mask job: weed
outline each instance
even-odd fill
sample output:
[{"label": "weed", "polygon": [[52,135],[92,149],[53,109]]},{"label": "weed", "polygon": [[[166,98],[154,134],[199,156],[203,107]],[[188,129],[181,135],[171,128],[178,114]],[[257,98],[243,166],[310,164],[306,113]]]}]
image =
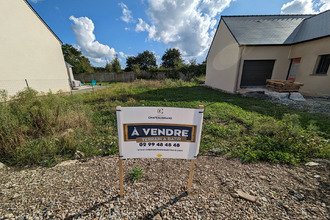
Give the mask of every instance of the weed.
[{"label": "weed", "polygon": [[134,166],[130,172],[128,173],[129,177],[129,180],[132,181],[133,184],[137,182],[135,181],[137,181],[143,178],[144,174],[144,173],[143,169],[138,167]]}]

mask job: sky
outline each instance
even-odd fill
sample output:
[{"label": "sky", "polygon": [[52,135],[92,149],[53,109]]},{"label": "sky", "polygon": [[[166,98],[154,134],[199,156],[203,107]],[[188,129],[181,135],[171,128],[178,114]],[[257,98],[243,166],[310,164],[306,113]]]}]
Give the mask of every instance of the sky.
[{"label": "sky", "polygon": [[134,56],[146,50],[154,53],[157,59],[157,64],[161,65],[161,59],[166,49],[171,48],[179,49],[186,64],[195,59],[199,64],[204,61],[213,38],[220,19],[222,15],[257,15],[280,14],[315,14],[330,9],[330,0],[94,0],[27,0],[63,43],[70,44],[81,51],[91,62],[92,66],[103,66],[117,55],[124,69],[127,56]]}]

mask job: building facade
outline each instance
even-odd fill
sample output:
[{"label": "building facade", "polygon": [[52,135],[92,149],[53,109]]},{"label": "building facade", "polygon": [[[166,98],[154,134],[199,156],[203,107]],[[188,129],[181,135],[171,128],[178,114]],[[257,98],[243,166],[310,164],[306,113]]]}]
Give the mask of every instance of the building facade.
[{"label": "building facade", "polygon": [[303,83],[305,84],[300,90],[301,93],[314,96],[330,96],[330,72],[329,68],[330,58],[330,10],[316,15],[281,15],[259,16],[222,16],[207,57],[207,62],[206,85],[232,93],[242,88],[257,87],[264,87],[266,84],[266,79],[273,79],[284,80],[288,79]]},{"label": "building facade", "polygon": [[41,92],[45,92],[69,91],[70,89],[69,79],[64,59],[61,48],[62,43],[55,34],[36,12],[26,0],[0,0],[0,25],[1,29],[0,36],[0,89],[7,91],[10,96],[15,94],[28,86]]}]

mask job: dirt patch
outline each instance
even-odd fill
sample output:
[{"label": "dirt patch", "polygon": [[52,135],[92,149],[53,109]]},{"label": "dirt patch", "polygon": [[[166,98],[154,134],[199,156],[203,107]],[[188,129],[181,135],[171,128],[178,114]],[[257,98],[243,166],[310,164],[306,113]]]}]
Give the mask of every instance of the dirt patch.
[{"label": "dirt patch", "polygon": [[[297,167],[281,165],[260,164],[243,164],[237,160],[228,160],[224,157],[200,156],[196,162],[192,193],[188,195],[184,192],[188,178],[189,164],[188,160],[160,159],[140,159],[124,161],[124,174],[126,178],[133,165],[144,169],[145,177],[134,184],[125,180],[125,198],[118,198],[118,156],[97,157],[84,162],[76,161],[51,168],[32,168],[20,170],[9,168],[0,169],[0,219],[18,218],[23,219],[70,219],[74,218],[83,219],[101,218],[122,219],[266,219],[329,219],[330,197],[329,171],[330,163],[326,160],[320,160],[316,161],[319,165],[309,167],[304,165]],[[236,192],[243,192],[257,199],[255,203],[240,197]]]}]

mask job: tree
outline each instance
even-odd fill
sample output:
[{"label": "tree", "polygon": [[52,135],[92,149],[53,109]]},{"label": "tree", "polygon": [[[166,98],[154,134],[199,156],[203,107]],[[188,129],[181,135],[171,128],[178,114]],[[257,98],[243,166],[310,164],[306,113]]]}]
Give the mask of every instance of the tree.
[{"label": "tree", "polygon": [[145,70],[146,71],[153,67],[157,67],[156,63],[156,59],[155,55],[147,50],[142,53],[139,53],[136,58],[136,61],[139,66],[141,70]]},{"label": "tree", "polygon": [[182,63],[183,62],[181,56],[181,54],[179,50],[174,48],[169,48],[171,49],[167,49],[161,59],[162,59],[162,66],[166,68],[174,68],[179,67]]},{"label": "tree", "polygon": [[105,71],[110,73],[113,71],[112,68],[111,62],[110,64],[107,60],[104,70],[105,68]]},{"label": "tree", "polygon": [[62,45],[62,50],[64,57],[65,61],[73,66],[72,68],[74,73],[93,73],[94,71],[93,67],[91,66],[90,62],[87,57],[82,56],[82,53],[71,45],[67,44],[63,44],[65,45]]},{"label": "tree", "polygon": [[126,58],[126,66],[125,71],[131,71],[133,70],[133,66],[136,65],[137,65],[136,58],[137,57],[131,56],[130,56]]},{"label": "tree", "polygon": [[128,57],[126,60],[126,71],[132,71],[133,69],[133,65],[138,65],[141,70],[145,70],[146,71],[153,67],[157,67],[155,55],[147,50],[142,53],[139,53],[136,57],[132,56]]},{"label": "tree", "polygon": [[121,69],[121,65],[117,56],[111,61],[112,72],[114,72],[118,73],[122,71]]}]

